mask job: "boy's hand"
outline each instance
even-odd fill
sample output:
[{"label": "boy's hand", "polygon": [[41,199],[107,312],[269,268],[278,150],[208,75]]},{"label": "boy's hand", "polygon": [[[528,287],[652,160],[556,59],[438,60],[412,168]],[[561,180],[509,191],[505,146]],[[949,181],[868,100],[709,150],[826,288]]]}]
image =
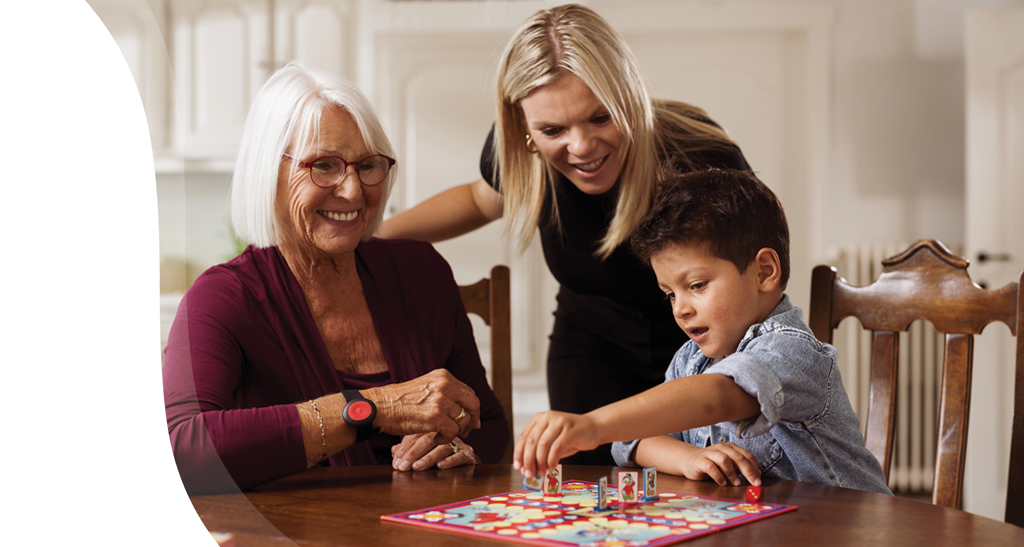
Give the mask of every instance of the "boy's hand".
[{"label": "boy's hand", "polygon": [[739,474],[746,478],[750,484],[757,486],[761,485],[759,468],[755,457],[747,450],[732,443],[713,444],[706,448],[694,451],[683,458],[681,464],[684,476],[689,479],[696,480],[703,480],[709,477],[721,486],[733,485],[737,486],[741,484]]},{"label": "boy's hand", "polygon": [[513,465],[528,478],[537,475],[543,475],[550,469],[554,469],[561,459],[583,450],[588,450],[598,447],[597,425],[589,416],[553,411],[547,411],[534,416],[521,433],[515,445]]}]

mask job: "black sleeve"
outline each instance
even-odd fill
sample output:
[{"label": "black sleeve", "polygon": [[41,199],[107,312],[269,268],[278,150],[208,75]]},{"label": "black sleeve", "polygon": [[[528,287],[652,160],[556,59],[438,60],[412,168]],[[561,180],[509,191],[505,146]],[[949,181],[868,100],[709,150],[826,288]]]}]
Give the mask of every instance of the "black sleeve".
[{"label": "black sleeve", "polygon": [[495,161],[493,155],[494,126],[493,124],[487,136],[481,153],[480,162],[480,172],[482,177],[490,186],[496,190],[500,187],[498,177],[494,170],[495,166]]}]

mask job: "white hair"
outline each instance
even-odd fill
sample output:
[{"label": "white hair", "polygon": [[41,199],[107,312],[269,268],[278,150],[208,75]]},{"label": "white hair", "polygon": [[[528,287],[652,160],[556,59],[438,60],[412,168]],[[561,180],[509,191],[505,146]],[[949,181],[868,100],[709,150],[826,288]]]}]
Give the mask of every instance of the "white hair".
[{"label": "white hair", "polygon": [[[297,62],[293,62],[272,74],[254,99],[247,118],[233,175],[231,191],[231,215],[235,234],[240,238],[259,247],[275,246],[280,243],[279,228],[275,213],[275,205],[279,168],[284,153],[291,147],[293,157],[301,157],[306,152],[295,148],[318,141],[321,116],[325,108],[338,107],[345,109],[354,119],[371,154],[381,154],[394,158],[392,145],[370,103],[354,84],[337,75],[325,70],[307,67]],[[363,239],[368,239],[377,232],[382,222],[386,203],[396,176],[397,168],[393,167],[383,185],[380,206]],[[292,176],[297,167],[291,162]]]}]

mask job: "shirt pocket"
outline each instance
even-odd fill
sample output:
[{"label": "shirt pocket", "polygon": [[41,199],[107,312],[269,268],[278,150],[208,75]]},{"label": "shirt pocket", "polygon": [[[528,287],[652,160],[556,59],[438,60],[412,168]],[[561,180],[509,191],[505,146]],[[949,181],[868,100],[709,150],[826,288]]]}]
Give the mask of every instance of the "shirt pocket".
[{"label": "shirt pocket", "polygon": [[782,458],[784,454],[782,448],[773,435],[766,433],[753,438],[745,439],[732,438],[730,441],[748,450],[755,458],[762,474],[774,467]]}]

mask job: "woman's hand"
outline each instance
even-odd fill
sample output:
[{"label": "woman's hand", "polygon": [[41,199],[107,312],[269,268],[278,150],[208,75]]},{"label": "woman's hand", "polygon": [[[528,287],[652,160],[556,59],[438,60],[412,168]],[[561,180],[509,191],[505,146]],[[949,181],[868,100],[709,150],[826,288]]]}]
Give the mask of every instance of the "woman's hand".
[{"label": "woman's hand", "polygon": [[588,416],[554,411],[548,411],[535,415],[522,432],[516,442],[513,458],[513,466],[521,471],[527,478],[537,475],[542,475],[556,466],[561,459],[583,450],[590,450],[599,446],[597,427],[593,419]]},{"label": "woman's hand", "polygon": [[456,450],[450,444],[437,444],[436,435],[432,433],[406,435],[400,444],[392,446],[393,468],[402,471],[414,470],[419,471],[428,469],[436,465],[440,469],[445,469],[457,467],[464,465],[482,463],[471,447],[460,439],[456,438],[451,442],[456,444]]},{"label": "woman's hand", "polygon": [[377,416],[373,424],[383,432],[393,435],[410,435],[420,433],[435,433],[434,446],[446,445],[457,437],[466,437],[472,430],[480,427],[480,403],[473,390],[444,369],[437,369],[413,380],[363,391],[363,395],[374,402],[377,408]]},{"label": "woman's hand", "polygon": [[741,484],[739,476],[741,474],[753,485],[760,486],[760,471],[755,457],[748,451],[742,447],[731,443],[719,443],[690,453],[680,462],[684,477],[693,480],[702,480],[710,478],[722,486],[732,485],[737,486]]}]

